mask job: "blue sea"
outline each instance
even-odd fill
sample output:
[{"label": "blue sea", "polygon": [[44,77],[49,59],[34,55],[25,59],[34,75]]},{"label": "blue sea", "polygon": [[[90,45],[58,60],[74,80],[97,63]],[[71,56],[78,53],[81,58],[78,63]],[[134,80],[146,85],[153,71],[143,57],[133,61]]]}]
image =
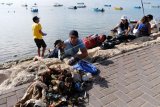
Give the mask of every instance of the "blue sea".
[{"label": "blue sea", "polygon": [[[40,17],[40,22],[42,25],[42,31],[48,34],[44,38],[48,47],[46,48],[53,48],[53,44],[55,40],[60,39],[64,40],[68,38],[68,34],[70,30],[75,29],[79,32],[80,38],[84,37],[91,34],[102,34],[102,33],[107,35],[112,28],[119,22],[122,15],[127,15],[129,19],[134,20],[138,20],[143,17],[143,13],[142,9],[135,9],[134,6],[141,6],[141,0],[0,0],[0,36],[1,34],[0,43],[0,64],[7,61],[19,59],[27,57],[31,57],[37,54],[37,49],[33,39],[31,27],[33,23],[31,18],[36,15]],[[151,14],[155,17],[159,17],[160,13],[159,14],[160,8],[151,8],[151,6],[155,6],[160,5],[160,0],[143,0],[143,2],[149,2],[152,4],[144,4],[144,8],[145,14]],[[76,10],[68,9],[68,7],[76,5],[80,2],[84,2],[87,7],[85,8],[79,8]],[[32,13],[31,8],[34,4],[36,3],[38,7],[39,11],[38,13]],[[106,12],[100,13],[102,12],[94,12],[93,8],[104,8]],[[61,7],[53,7],[53,3],[59,3],[64,5]],[[121,11],[114,10],[114,7],[123,7],[123,10]],[[112,7],[104,7],[104,4],[108,4]],[[13,5],[7,6],[6,3],[13,3]],[[21,5],[27,4],[29,6],[26,8]]]}]

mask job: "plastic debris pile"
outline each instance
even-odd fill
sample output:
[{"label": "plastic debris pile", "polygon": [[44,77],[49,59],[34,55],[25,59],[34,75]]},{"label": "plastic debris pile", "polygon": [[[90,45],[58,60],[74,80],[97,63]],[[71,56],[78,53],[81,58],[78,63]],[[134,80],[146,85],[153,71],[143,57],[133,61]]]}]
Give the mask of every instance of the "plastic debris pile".
[{"label": "plastic debris pile", "polygon": [[37,75],[35,82],[32,83],[28,88],[22,99],[14,106],[17,107],[36,107],[34,106],[43,107],[66,107],[71,106],[71,107],[79,105],[83,105],[89,101],[89,96],[87,93],[87,91],[88,87],[92,85],[92,77],[91,73],[86,73],[84,72],[71,69],[63,69],[63,70],[60,68],[52,68],[45,72],[42,72]]}]

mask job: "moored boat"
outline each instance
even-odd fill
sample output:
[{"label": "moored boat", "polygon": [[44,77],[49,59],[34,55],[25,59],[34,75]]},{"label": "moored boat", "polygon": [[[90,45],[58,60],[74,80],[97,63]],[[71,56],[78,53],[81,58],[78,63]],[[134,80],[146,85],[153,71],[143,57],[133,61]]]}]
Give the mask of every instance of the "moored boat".
[{"label": "moored boat", "polygon": [[62,4],[56,3],[52,6],[57,7],[62,7],[64,5]]},{"label": "moored boat", "polygon": [[106,11],[102,8],[103,9],[98,8],[94,8],[94,11],[97,12],[103,12]]},{"label": "moored boat", "polygon": [[133,8],[140,9],[141,9],[141,6],[136,6]]},{"label": "moored boat", "polygon": [[86,5],[77,5],[79,6],[75,6],[78,8],[86,8]]},{"label": "moored boat", "polygon": [[156,5],[158,6],[150,6],[153,8],[160,8],[160,5]]},{"label": "moored boat", "polygon": [[36,6],[32,6],[31,8],[31,12],[38,12],[38,8]]},{"label": "moored boat", "polygon": [[84,3],[82,2],[78,2],[80,3],[76,3],[79,4],[84,5]]},{"label": "moored boat", "polygon": [[68,9],[77,9],[77,6],[70,6],[72,7],[68,7]]},{"label": "moored boat", "polygon": [[123,8],[121,7],[114,7],[115,10],[123,10]]},{"label": "moored boat", "polygon": [[107,7],[111,7],[111,5],[106,4],[103,6]]}]

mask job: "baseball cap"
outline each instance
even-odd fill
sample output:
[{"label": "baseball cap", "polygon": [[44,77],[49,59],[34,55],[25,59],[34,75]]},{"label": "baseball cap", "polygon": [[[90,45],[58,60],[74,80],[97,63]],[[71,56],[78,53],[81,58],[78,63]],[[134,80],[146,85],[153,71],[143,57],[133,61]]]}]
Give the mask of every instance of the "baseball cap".
[{"label": "baseball cap", "polygon": [[127,18],[128,17],[124,15],[122,16],[121,17],[122,20],[126,20]]}]

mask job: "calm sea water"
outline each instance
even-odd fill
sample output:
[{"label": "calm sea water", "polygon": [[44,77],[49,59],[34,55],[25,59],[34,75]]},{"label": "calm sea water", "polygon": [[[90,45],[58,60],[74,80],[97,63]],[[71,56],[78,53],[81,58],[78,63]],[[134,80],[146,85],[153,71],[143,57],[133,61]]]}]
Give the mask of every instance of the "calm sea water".
[{"label": "calm sea water", "polygon": [[[108,34],[111,29],[119,22],[121,15],[127,15],[131,19],[139,20],[143,15],[142,10],[132,8],[135,6],[141,6],[140,1],[141,0],[83,0],[29,0],[1,0],[0,3],[6,3],[13,2],[13,5],[9,6],[0,4],[0,33],[1,37],[0,42],[0,63],[7,61],[12,60],[23,58],[28,56],[32,56],[36,55],[36,47],[33,38],[31,29],[32,21],[32,17],[36,15],[40,16],[40,22],[42,25],[43,31],[47,33],[47,36],[43,38],[46,41],[48,48],[52,48],[53,44],[56,39],[62,39],[64,40],[68,38],[68,34],[70,30],[74,29],[78,30],[81,38],[88,35],[97,33],[101,33]],[[145,15],[150,13],[154,15],[154,17],[158,17],[159,13],[158,13],[160,9],[151,8],[152,5],[160,5],[160,0],[142,0],[146,2],[151,2],[151,4],[145,5]],[[78,9],[76,10],[68,9],[69,5],[70,6],[76,5],[77,2],[84,2],[87,8]],[[35,3],[37,3],[39,11],[38,13],[32,13],[29,8]],[[102,13],[98,13],[93,11],[94,7],[104,8],[106,12]],[[117,11],[112,8],[116,6],[121,6],[125,9],[121,11]],[[53,7],[52,5],[57,2],[65,5],[62,7]],[[104,4],[110,4],[113,6],[110,8],[104,7]],[[29,6],[28,9],[20,5],[25,4],[26,2]]]}]

